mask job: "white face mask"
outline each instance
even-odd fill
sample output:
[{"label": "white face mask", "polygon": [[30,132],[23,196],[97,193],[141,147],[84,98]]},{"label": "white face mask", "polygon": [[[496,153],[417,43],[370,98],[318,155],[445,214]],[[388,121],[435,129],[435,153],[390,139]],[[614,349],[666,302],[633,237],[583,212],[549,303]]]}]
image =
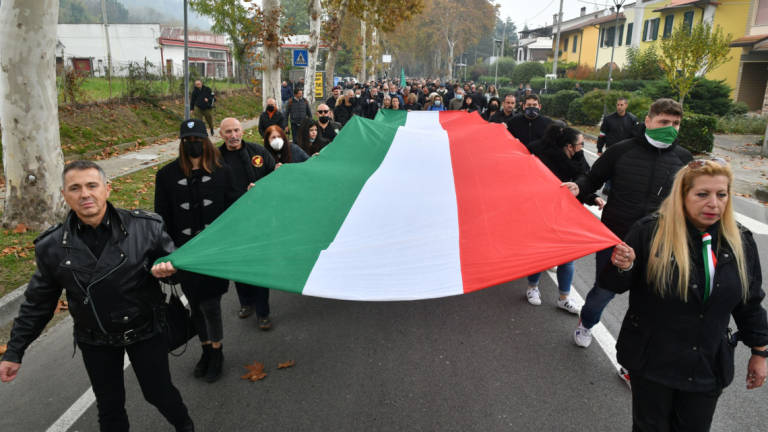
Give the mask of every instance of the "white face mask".
[{"label": "white face mask", "polygon": [[270,145],[275,151],[279,151],[282,149],[284,142],[282,138],[278,137],[276,137],[270,141]]}]

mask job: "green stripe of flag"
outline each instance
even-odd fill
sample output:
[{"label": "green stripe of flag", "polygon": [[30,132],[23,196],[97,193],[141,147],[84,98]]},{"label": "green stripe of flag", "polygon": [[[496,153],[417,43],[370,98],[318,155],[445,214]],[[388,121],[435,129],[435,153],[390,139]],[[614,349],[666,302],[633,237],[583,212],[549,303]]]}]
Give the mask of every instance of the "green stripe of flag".
[{"label": "green stripe of flag", "polygon": [[[301,292],[320,253],[332,242],[366,181],[378,168],[388,151],[397,129],[355,116],[347,124],[331,144],[318,155],[301,164],[286,164],[260,181],[207,228],[169,257],[174,266],[226,279],[297,292]],[[246,265],[231,265],[244,256],[251,258]]]},{"label": "green stripe of flag", "polygon": [[385,123],[396,127],[400,126],[404,126],[406,122],[408,112],[404,110],[379,109],[375,117],[375,121]]}]

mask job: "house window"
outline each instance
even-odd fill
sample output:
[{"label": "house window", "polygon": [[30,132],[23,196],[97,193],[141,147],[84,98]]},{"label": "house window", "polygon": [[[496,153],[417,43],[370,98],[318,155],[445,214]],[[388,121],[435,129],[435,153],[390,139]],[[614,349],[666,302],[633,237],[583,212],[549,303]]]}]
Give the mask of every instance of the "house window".
[{"label": "house window", "polygon": [[206,70],[205,67],[206,64],[203,62],[189,62],[189,65],[190,75],[195,75],[195,71],[197,77],[202,77],[206,76],[205,73]]},{"label": "house window", "polygon": [[643,41],[654,41],[658,39],[658,33],[660,21],[660,18],[655,18],[653,19],[647,20],[644,22]]},{"label": "house window", "polygon": [[562,52],[567,52],[568,48],[568,37],[567,37],[564,39]]},{"label": "house window", "polygon": [[200,49],[194,49],[190,48],[189,50],[188,48],[188,53],[189,57],[200,58],[208,58],[209,56],[209,51]]},{"label": "house window", "polygon": [[223,60],[225,57],[225,53],[222,51],[209,51],[209,58],[219,60]]},{"label": "house window", "polygon": [[622,24],[623,25],[619,26],[617,41],[618,42],[618,46],[620,46],[622,45],[624,29],[624,25]]},{"label": "house window", "polygon": [[683,22],[683,26],[689,33],[692,29],[694,15],[694,11],[688,11],[684,13]]},{"label": "house window", "polygon": [[631,45],[631,41],[633,29],[633,23],[628,23],[627,25],[626,38],[625,45]]},{"label": "house window", "polygon": [[578,34],[573,36],[572,48],[572,52],[575,53],[577,52]]},{"label": "house window", "polygon": [[669,15],[665,17],[665,20],[663,34],[663,38],[667,38],[670,37],[673,31],[674,15]]}]

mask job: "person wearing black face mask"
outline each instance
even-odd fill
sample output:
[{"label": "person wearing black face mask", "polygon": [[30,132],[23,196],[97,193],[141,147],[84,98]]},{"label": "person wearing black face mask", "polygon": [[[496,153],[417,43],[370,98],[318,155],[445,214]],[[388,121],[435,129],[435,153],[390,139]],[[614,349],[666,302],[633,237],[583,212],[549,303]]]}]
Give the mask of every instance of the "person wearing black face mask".
[{"label": "person wearing black face mask", "polygon": [[331,116],[333,114],[328,105],[324,104],[320,104],[317,108],[318,121],[319,125],[319,133],[324,139],[330,143],[335,138],[342,126],[340,123],[334,121]]},{"label": "person wearing black face mask", "polygon": [[284,114],[277,109],[276,100],[271,97],[267,99],[267,105],[265,111],[259,116],[258,127],[259,133],[261,137],[268,126],[277,125],[284,129],[288,126],[288,121]]},{"label": "person wearing black face mask", "polygon": [[[206,133],[205,124],[200,120],[190,120],[181,123],[179,157],[162,168],[156,173],[155,202],[155,212],[162,217],[167,231],[176,247],[180,247],[200,232],[230,206],[240,196],[232,170],[228,165],[222,164],[219,150],[212,144]],[[223,357],[222,350],[223,328],[220,302],[229,285],[227,280],[181,271],[176,277],[190,302],[193,318],[202,347],[202,356],[194,369],[194,376],[210,382],[216,381],[221,376]]]},{"label": "person wearing black face mask", "polygon": [[486,111],[480,116],[487,121],[495,114],[499,111],[500,103],[499,99],[496,97],[491,97],[488,103],[488,107]]},{"label": "person wearing black face mask", "polygon": [[537,94],[530,94],[525,97],[523,108],[523,112],[515,116],[507,122],[507,127],[510,133],[517,138],[528,148],[532,142],[539,139],[543,136],[545,131],[552,121],[549,117],[544,116],[540,114],[541,105]]}]

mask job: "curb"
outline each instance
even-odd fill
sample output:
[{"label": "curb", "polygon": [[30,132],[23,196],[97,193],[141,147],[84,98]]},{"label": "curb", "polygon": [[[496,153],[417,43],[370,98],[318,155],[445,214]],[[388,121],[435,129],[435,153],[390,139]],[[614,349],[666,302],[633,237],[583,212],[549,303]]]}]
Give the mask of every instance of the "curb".
[{"label": "curb", "polygon": [[24,284],[13,291],[0,298],[0,326],[4,326],[13,320],[17,316],[19,309],[25,298],[24,293],[28,284]]}]

